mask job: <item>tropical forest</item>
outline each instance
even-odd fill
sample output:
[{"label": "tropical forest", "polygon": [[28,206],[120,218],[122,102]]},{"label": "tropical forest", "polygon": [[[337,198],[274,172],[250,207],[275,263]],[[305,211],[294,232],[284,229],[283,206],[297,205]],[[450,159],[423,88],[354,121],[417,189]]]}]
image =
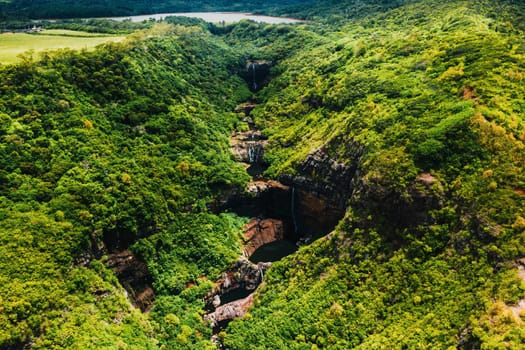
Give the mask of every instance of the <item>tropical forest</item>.
[{"label": "tropical forest", "polygon": [[484,350],[525,349],[525,1],[517,0],[266,0],[255,1],[101,0],[1,0],[0,5],[0,350],[59,349],[193,349],[197,350],[436,349]]}]

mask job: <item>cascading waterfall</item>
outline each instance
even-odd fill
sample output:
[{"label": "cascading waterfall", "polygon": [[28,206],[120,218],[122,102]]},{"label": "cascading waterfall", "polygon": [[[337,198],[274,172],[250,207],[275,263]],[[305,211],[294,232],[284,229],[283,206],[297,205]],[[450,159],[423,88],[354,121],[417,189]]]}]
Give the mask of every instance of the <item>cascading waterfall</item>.
[{"label": "cascading waterfall", "polygon": [[249,161],[250,163],[254,163],[255,159],[255,151],[253,146],[251,145],[248,146],[248,151]]},{"label": "cascading waterfall", "polygon": [[295,188],[296,187],[292,186],[291,201],[291,215],[293,223],[294,231],[295,235],[297,233],[298,229],[297,222],[295,214]]},{"label": "cascading waterfall", "polygon": [[263,148],[260,144],[254,143],[248,145],[248,153],[249,163],[251,164],[258,163],[261,158],[263,152]]},{"label": "cascading waterfall", "polygon": [[254,91],[257,90],[256,75],[256,65],[257,64],[253,63],[250,65],[252,69],[252,87]]}]

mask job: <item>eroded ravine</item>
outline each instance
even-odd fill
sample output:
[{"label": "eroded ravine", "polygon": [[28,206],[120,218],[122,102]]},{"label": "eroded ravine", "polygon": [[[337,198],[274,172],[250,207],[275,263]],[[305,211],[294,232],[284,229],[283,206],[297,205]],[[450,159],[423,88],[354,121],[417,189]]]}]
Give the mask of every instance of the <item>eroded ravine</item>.
[{"label": "eroded ravine", "polygon": [[[205,297],[206,307],[205,321],[209,322],[214,331],[214,337],[217,343],[217,334],[233,319],[243,317],[253,303],[255,292],[264,279],[264,275],[271,264],[295,252],[300,244],[306,243],[331,231],[343,216],[343,210],[336,208],[319,195],[295,187],[293,181],[286,185],[278,181],[264,178],[263,174],[269,164],[265,163],[264,155],[268,142],[256,125],[251,113],[257,105],[253,100],[236,107],[235,112],[242,114],[240,118],[250,129],[246,131],[237,131],[230,136],[231,152],[235,160],[242,163],[253,179],[242,193],[228,193],[227,198],[223,198],[218,211],[229,211],[251,219],[244,228],[242,249],[243,255],[229,270],[224,272],[212,291]],[[261,86],[255,80],[265,80],[254,72],[258,66],[249,61],[247,68],[253,75],[253,82],[248,81],[254,89]],[[257,61],[257,65],[262,65],[261,61]]]}]

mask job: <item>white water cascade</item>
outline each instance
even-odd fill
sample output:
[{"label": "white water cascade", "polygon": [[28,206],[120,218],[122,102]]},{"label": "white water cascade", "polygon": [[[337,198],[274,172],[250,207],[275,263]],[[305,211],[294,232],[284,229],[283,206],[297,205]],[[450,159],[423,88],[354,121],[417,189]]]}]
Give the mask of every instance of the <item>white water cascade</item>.
[{"label": "white water cascade", "polygon": [[298,227],[295,212],[295,187],[292,186],[291,201],[291,215],[293,223],[294,231],[295,235],[297,233],[298,229]]},{"label": "white water cascade", "polygon": [[252,88],[255,92],[257,90],[256,75],[256,65],[255,63],[251,63],[250,66],[252,69]]},{"label": "white water cascade", "polygon": [[248,153],[249,163],[252,164],[257,163],[261,160],[263,152],[263,148],[260,144],[256,143],[253,143],[248,145]]}]

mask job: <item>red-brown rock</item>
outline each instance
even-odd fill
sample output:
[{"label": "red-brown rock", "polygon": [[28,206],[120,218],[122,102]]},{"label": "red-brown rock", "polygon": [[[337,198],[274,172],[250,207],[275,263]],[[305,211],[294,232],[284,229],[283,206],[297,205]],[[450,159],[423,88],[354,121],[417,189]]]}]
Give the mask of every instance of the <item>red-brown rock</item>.
[{"label": "red-brown rock", "polygon": [[272,242],[283,240],[285,231],[283,221],[275,219],[254,219],[247,224],[244,231],[244,246],[243,250],[246,257],[250,257],[259,247]]}]

